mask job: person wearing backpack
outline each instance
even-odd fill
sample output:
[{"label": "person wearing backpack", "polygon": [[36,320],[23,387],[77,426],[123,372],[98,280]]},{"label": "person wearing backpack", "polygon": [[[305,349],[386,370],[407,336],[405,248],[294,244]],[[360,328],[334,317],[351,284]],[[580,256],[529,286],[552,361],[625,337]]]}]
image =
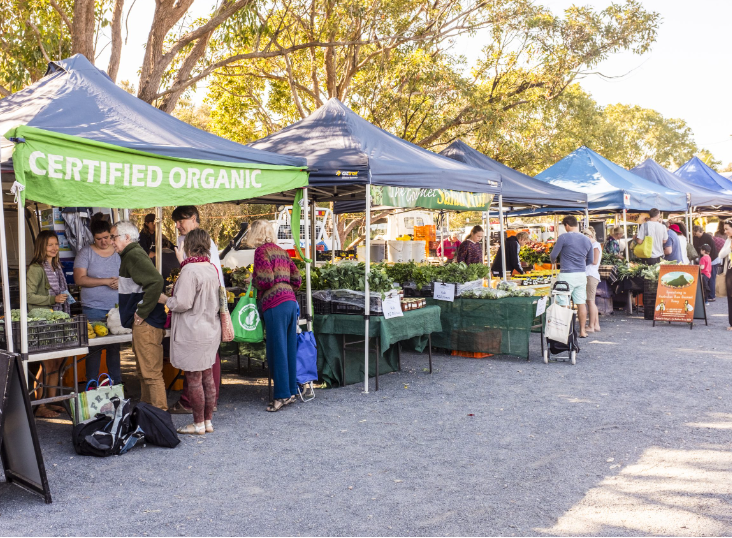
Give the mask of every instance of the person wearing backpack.
[{"label": "person wearing backpack", "polygon": [[212,418],[216,399],[216,386],[212,370],[221,341],[221,326],[219,298],[220,283],[217,268],[211,263],[210,252],[211,238],[205,230],[197,228],[186,233],[183,248],[186,256],[181,265],[181,271],[170,298],[161,293],[159,303],[166,304],[171,314],[171,365],[184,371],[188,382],[188,392],[193,414],[193,423],[177,429],[178,433],[200,435],[213,432]]}]

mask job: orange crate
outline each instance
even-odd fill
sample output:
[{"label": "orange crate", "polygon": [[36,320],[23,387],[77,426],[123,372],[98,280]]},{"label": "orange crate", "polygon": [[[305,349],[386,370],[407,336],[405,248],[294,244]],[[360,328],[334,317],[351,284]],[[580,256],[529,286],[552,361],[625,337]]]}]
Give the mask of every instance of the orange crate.
[{"label": "orange crate", "polygon": [[[179,373],[183,373],[179,369],[174,367],[169,361],[165,361],[163,365],[163,375],[166,389]],[[176,380],[171,389],[175,391],[179,391],[183,389],[183,378],[181,378]]]},{"label": "orange crate", "polygon": [[463,351],[453,350],[451,354],[453,356],[458,356],[470,358],[485,358],[493,356],[493,354],[476,352],[469,352]]},{"label": "orange crate", "polygon": [[[82,391],[88,381],[86,378],[85,369],[85,359],[86,355],[82,355],[77,357],[77,381],[80,385],[80,389]],[[63,380],[63,386],[69,387],[73,385],[73,366],[69,361],[68,364],[72,366],[64,373]],[[102,350],[99,374],[108,373],[106,362],[106,350]]]}]

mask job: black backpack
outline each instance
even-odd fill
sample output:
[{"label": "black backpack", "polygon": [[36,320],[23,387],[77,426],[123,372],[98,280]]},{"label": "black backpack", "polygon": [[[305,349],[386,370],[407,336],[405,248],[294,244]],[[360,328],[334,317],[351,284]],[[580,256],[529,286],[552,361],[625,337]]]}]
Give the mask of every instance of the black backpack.
[{"label": "black backpack", "polygon": [[131,423],[132,428],[139,429],[144,436],[146,442],[160,447],[175,448],[180,442],[170,414],[156,407],[143,402],[138,402],[132,411]]},{"label": "black backpack", "polygon": [[72,440],[74,448],[77,454],[82,455],[89,455],[102,457],[107,454],[102,453],[97,453],[95,449],[87,445],[85,440],[87,436],[91,436],[95,432],[104,430],[111,420],[106,414],[98,413],[96,416],[75,425],[72,431]]},{"label": "black backpack", "polygon": [[121,400],[115,396],[109,400],[114,406],[114,413],[111,419],[106,415],[98,414],[93,418],[83,422],[74,427],[72,434],[75,449],[78,454],[100,457],[123,454],[132,448],[143,435],[139,428],[130,428],[131,406],[128,399]]}]

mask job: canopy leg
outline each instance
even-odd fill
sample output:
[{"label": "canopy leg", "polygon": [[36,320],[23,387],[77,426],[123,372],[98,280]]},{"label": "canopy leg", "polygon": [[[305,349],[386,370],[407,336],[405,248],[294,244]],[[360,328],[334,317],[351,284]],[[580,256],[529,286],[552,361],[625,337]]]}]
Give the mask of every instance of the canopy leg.
[{"label": "canopy leg", "polygon": [[155,222],[156,226],[155,235],[155,248],[156,268],[159,273],[162,274],[162,229],[163,211],[162,207],[155,207]]},{"label": "canopy leg", "polygon": [[504,219],[502,199],[502,193],[499,196],[499,210],[500,232],[500,244],[502,256],[502,271],[503,281],[507,280],[506,269],[505,237],[504,224]]},{"label": "canopy leg", "polygon": [[[3,200],[0,198],[0,251],[1,260],[0,273],[2,277],[2,287],[3,313],[6,320],[10,320],[11,303],[8,262],[7,251],[6,232]],[[13,340],[12,323],[4,323],[6,335],[6,348],[8,352],[13,352]],[[19,244],[19,250],[23,250],[24,242],[21,247]],[[1,198],[2,194],[0,190],[0,196]]]},{"label": "canopy leg", "polygon": [[369,386],[368,382],[369,378],[369,328],[370,306],[370,289],[369,285],[370,267],[371,258],[370,253],[371,242],[370,237],[371,215],[371,192],[370,188],[371,180],[371,173],[369,169],[369,184],[366,185],[366,204],[365,227],[365,313],[365,332],[364,337],[365,341],[364,350],[365,348],[364,369],[364,393],[368,394],[369,390]]},{"label": "canopy leg", "polygon": [[[310,235],[308,203],[308,188],[304,188],[302,200],[305,218],[304,227],[305,257],[313,261],[310,246]],[[311,303],[312,299],[311,280],[311,263],[306,263],[306,284],[307,304],[308,312],[306,313],[307,325],[308,331],[312,331],[312,322],[310,313],[312,312],[312,308]]]}]

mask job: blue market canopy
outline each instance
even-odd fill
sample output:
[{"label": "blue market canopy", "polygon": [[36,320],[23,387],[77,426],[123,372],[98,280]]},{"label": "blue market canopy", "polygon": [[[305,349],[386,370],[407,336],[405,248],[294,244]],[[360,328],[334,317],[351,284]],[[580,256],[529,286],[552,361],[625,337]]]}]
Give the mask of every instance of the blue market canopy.
[{"label": "blue market canopy", "polygon": [[712,169],[703,162],[698,157],[694,156],[677,170],[673,173],[685,181],[727,196],[732,196],[732,181],[721,175]]},{"label": "blue market canopy", "polygon": [[[263,152],[225,139],[198,129],[146,103],[117,86],[105,73],[94,66],[82,55],[77,54],[67,59],[50,63],[46,75],[34,84],[0,101],[0,135],[17,126],[24,125],[166,156],[229,162],[297,166],[306,167],[305,159],[297,156],[287,156]],[[13,144],[0,136],[0,162],[3,172],[12,172],[11,159]]]},{"label": "blue market canopy", "polygon": [[707,207],[732,206],[732,195],[728,195],[710,190],[685,180],[678,175],[672,173],[650,158],[644,161],[632,169],[631,172],[647,180],[667,188],[690,194],[690,202],[692,207]]},{"label": "blue market canopy", "polygon": [[597,212],[614,210],[647,211],[653,208],[657,208],[663,211],[683,211],[687,210],[686,194],[660,186],[637,176],[586,147],[582,146],[546,170],[535,176],[540,180],[565,189],[587,193],[589,210]]},{"label": "blue market canopy", "polygon": [[447,188],[458,191],[494,194],[500,194],[501,175],[495,172],[475,168],[429,151],[395,136],[375,126],[355,113],[335,98],[331,98],[325,105],[306,118],[276,133],[250,144],[252,148],[288,155],[301,155],[307,158],[310,174],[310,188],[316,192],[319,186],[325,188],[354,185],[364,186],[369,183],[383,186],[432,189]]},{"label": "blue market canopy", "polygon": [[444,149],[440,154],[476,168],[493,171],[501,175],[501,192],[504,204],[534,205],[540,208],[545,207],[586,208],[587,204],[587,195],[583,192],[567,190],[536,179],[524,174],[486,156],[460,140],[457,140]]}]

